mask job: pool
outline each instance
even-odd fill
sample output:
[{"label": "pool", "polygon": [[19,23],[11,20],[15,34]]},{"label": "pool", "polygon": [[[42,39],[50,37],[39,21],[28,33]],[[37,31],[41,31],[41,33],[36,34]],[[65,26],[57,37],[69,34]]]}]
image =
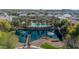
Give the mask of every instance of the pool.
[{"label": "pool", "polygon": [[47,27],[48,25],[47,24],[43,24],[39,23],[40,24],[31,22],[31,25],[29,26],[34,27]]},{"label": "pool", "polygon": [[31,31],[29,30],[25,31],[21,30],[17,30],[16,33],[17,37],[18,35],[19,41],[19,42],[24,43],[26,42],[26,39],[29,34],[30,31],[31,33],[30,32],[31,36],[31,41],[37,40],[42,37],[45,36],[49,37],[50,38],[58,39],[58,38],[55,33],[51,34],[50,33],[48,34],[49,31]]}]

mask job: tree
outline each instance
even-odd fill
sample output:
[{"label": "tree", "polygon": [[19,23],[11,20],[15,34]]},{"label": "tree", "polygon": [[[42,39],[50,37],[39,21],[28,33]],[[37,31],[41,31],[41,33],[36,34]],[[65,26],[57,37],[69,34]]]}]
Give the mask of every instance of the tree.
[{"label": "tree", "polygon": [[60,21],[60,27],[62,27],[64,25],[69,23],[70,21],[70,19],[64,19]]},{"label": "tree", "polygon": [[54,26],[55,34],[59,37],[60,41],[64,41],[62,40],[65,39],[65,35],[67,34],[67,31],[66,31],[68,23],[69,23],[68,19],[62,19],[64,20],[56,19],[54,23]]},{"label": "tree", "polygon": [[1,19],[0,22],[0,27],[2,31],[9,31],[11,29],[11,25],[10,21],[3,19]]},{"label": "tree", "polygon": [[60,31],[62,34],[65,39],[65,35],[69,33],[67,31],[67,27],[68,27],[70,22],[69,19],[64,19],[60,21],[60,26],[59,24],[60,30]]},{"label": "tree", "polygon": [[0,31],[0,48],[3,49],[3,48],[8,49],[16,48],[18,42],[18,38],[15,36],[16,35],[10,32],[4,32]]},{"label": "tree", "polygon": [[[67,45],[69,45],[70,47],[71,48],[79,48],[78,43],[79,45],[79,23],[74,24],[72,23],[70,24],[69,25],[67,29],[68,33],[66,36],[66,39],[67,43],[66,41]],[[69,34],[69,36],[71,37],[67,38]]]}]

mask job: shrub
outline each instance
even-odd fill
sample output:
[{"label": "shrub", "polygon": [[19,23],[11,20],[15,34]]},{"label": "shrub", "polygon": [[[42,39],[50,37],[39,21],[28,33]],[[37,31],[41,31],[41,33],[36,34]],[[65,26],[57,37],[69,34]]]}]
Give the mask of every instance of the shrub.
[{"label": "shrub", "polygon": [[16,48],[18,41],[17,37],[13,34],[10,32],[0,32],[0,48],[6,48],[7,49]]},{"label": "shrub", "polygon": [[60,47],[53,46],[47,43],[42,44],[40,47],[46,49],[58,49]]},{"label": "shrub", "polygon": [[2,31],[6,31],[10,30],[12,26],[11,27],[11,22],[5,19],[0,19],[0,28]]}]

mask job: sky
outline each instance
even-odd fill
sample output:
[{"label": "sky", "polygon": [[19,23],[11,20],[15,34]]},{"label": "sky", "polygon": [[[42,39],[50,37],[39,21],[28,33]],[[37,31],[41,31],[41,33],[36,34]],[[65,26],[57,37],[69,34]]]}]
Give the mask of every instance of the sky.
[{"label": "sky", "polygon": [[0,0],[0,9],[79,9],[79,0]]}]

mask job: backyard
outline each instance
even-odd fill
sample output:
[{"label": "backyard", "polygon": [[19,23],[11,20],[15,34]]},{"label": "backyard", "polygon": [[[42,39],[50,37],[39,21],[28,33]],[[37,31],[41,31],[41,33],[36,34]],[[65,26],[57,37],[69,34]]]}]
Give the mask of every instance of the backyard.
[{"label": "backyard", "polygon": [[[48,49],[72,49],[79,48],[79,22],[75,23],[71,22],[70,19],[64,19],[62,20],[57,18],[53,18],[50,23],[50,21],[49,20],[47,24],[48,24],[54,27],[54,29],[53,29],[55,34],[56,34],[59,40],[57,41],[59,42],[55,42],[55,40],[53,43],[53,38],[51,39],[45,39],[45,40],[41,38],[37,39],[40,41],[35,40],[35,41],[30,42],[30,45],[33,45],[41,48]],[[16,34],[14,33],[16,32],[15,28],[21,26],[27,26],[31,25],[31,21],[27,20],[29,21],[23,21],[25,20],[20,21],[22,20],[12,21],[13,22],[4,19],[0,19],[0,48],[3,49],[10,49],[19,48],[17,47],[18,45],[19,42],[20,44],[19,40],[20,40]],[[57,44],[61,44],[61,46],[60,48],[60,46],[56,46]],[[37,44],[39,41],[39,46],[37,46],[36,42]],[[47,42],[50,41],[51,41],[51,44]],[[42,41],[40,40],[44,40],[44,42]],[[42,23],[44,22],[45,23],[43,20]],[[63,45],[64,43],[64,46],[62,46]],[[23,44],[22,46],[24,46]],[[20,34],[21,36],[21,33]],[[61,42],[63,43],[60,43]]]}]

